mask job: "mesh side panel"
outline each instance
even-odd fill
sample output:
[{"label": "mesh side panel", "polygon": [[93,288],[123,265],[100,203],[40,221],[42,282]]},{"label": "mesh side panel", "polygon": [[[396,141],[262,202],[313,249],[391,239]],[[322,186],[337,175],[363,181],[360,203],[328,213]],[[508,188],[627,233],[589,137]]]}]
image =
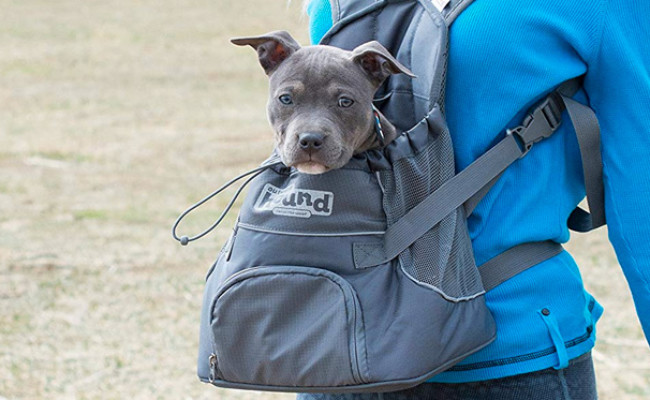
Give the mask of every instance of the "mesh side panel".
[{"label": "mesh side panel", "polygon": [[438,103],[440,107],[442,114],[445,115],[446,83],[446,79],[448,64],[448,60],[449,42],[447,42],[446,49],[444,55],[443,54],[444,64],[442,70],[441,85],[440,92],[438,95]]},{"label": "mesh side panel", "polygon": [[[450,299],[461,299],[474,296],[483,291],[482,283],[474,261],[471,245],[466,226],[464,211],[461,207],[446,217],[436,226],[424,235],[399,256],[403,270],[414,279],[434,287]],[[453,175],[453,156],[448,135],[442,134],[414,157],[402,159],[394,163],[392,171],[381,172],[380,177],[385,189],[383,204],[387,217],[390,226]]]}]

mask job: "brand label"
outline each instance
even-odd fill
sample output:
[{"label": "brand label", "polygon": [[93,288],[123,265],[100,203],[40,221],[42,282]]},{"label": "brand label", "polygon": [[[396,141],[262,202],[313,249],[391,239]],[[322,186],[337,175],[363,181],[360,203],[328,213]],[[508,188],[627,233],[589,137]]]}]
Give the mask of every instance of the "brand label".
[{"label": "brand label", "polygon": [[281,189],[267,183],[260,194],[255,204],[256,211],[270,211],[276,215],[303,218],[309,218],[313,215],[318,216],[329,216],[332,212],[334,194],[331,192],[314,190],[302,189],[291,186]]}]

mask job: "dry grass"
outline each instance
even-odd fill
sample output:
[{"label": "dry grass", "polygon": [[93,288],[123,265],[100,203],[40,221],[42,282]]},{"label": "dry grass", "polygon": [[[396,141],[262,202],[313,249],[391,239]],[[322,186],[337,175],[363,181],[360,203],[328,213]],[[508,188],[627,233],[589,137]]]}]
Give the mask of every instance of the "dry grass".
[{"label": "dry grass", "polygon": [[[251,51],[229,45],[228,37],[287,28],[306,44],[306,22],[300,19],[298,1],[288,7],[284,1],[142,0],[136,1],[0,0],[0,250],[0,399],[90,398],[195,399],[294,398],[289,395],[220,390],[198,383],[195,376],[198,318],[204,274],[228,232],[226,228],[186,249],[170,240],[169,227],[179,210],[234,174],[261,161],[272,147],[265,115],[266,80]],[[584,269],[587,286],[608,309],[599,326],[600,342],[595,352],[601,397],[605,399],[639,399],[650,396],[650,352],[640,330],[626,286],[603,232],[579,238],[571,246]],[[197,231],[216,212],[218,204],[191,221],[184,229]]]}]

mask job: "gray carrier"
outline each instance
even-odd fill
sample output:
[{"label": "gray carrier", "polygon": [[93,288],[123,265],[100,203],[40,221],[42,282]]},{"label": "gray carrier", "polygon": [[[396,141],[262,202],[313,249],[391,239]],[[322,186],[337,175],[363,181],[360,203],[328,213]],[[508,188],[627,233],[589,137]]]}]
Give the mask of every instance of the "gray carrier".
[{"label": "gray carrier", "polygon": [[[336,23],[321,43],[351,49],[369,40],[378,40],[418,77],[414,80],[395,74],[376,94],[376,105],[403,134],[383,149],[372,150],[354,157],[345,167],[319,175],[304,175],[282,165],[274,155],[258,168],[228,183],[248,175],[249,190],[232,234],[208,275],[201,319],[198,373],[201,380],[218,386],[245,389],[300,392],[350,392],[399,390],[419,384],[494,341],[496,333],[494,320],[485,305],[485,290],[561,251],[561,246],[549,242],[520,245],[476,268],[466,225],[466,216],[508,165],[525,154],[535,142],[549,135],[558,127],[563,109],[568,108],[579,136],[598,129],[592,112],[564,96],[575,91],[575,81],[564,85],[532,110],[522,124],[467,169],[456,175],[451,141],[441,107],[444,94],[448,26],[470,1],[452,1],[440,12],[432,1],[358,1],[332,1]],[[602,224],[600,179],[597,159],[582,157],[595,163],[587,187],[594,214],[576,211],[571,225],[582,230]],[[580,146],[598,150],[599,143],[580,138]],[[177,238],[174,230],[174,236],[184,244],[201,236]]]}]

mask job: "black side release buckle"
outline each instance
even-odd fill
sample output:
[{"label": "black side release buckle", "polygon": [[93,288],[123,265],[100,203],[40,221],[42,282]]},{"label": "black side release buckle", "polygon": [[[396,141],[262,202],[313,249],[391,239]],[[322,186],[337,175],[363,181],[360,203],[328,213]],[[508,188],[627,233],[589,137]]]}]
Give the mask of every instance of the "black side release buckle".
[{"label": "black side release buckle", "polygon": [[515,136],[518,140],[522,151],[521,157],[525,156],[534,144],[551,136],[561,123],[561,115],[565,108],[561,98],[557,92],[553,92],[536,107],[526,115],[521,125],[515,128],[506,130],[506,134]]}]

